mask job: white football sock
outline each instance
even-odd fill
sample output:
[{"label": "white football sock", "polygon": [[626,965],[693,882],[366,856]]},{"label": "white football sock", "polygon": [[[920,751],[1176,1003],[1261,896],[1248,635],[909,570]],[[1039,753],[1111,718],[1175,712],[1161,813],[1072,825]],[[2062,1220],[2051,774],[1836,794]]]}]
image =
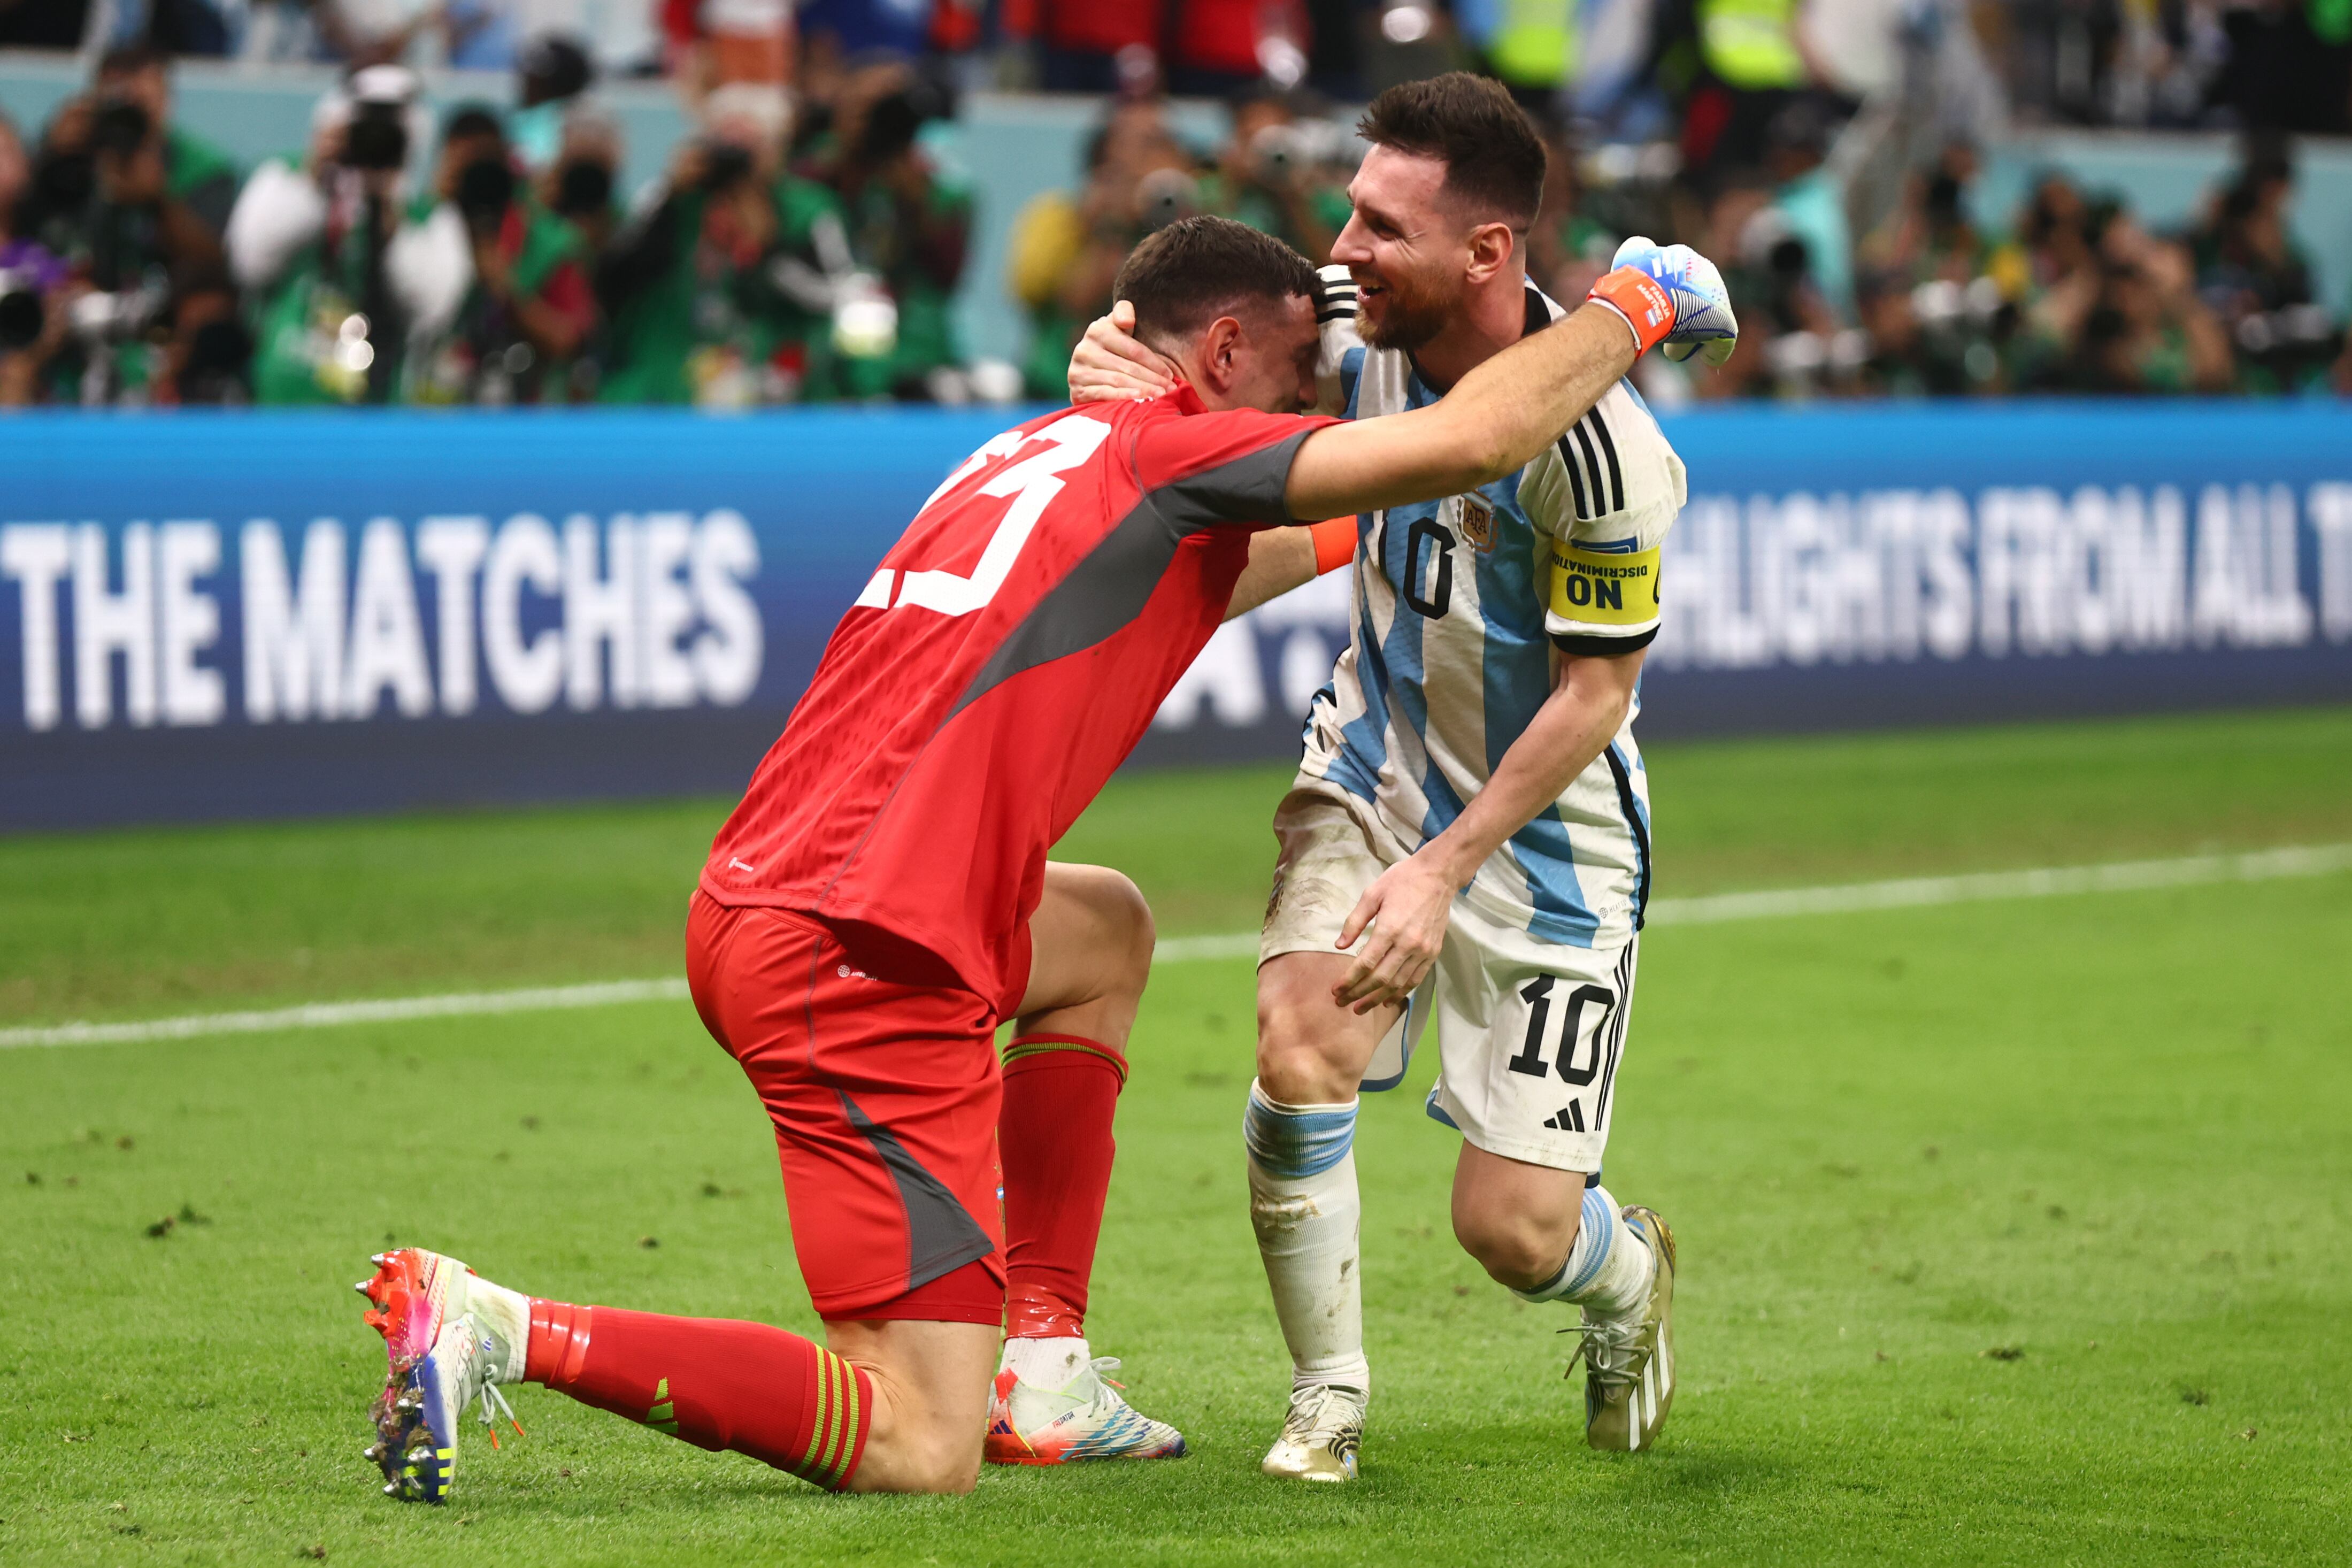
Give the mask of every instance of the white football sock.
[{"label": "white football sock", "polygon": [[1356,1104],[1290,1106],[1275,1101],[1254,1081],[1244,1123],[1253,1223],[1284,1336],[1294,1360],[1294,1384],[1336,1384],[1369,1392],[1369,1366],[1363,1352],[1359,1258],[1360,1205],[1352,1152]]},{"label": "white football sock", "polygon": [[1569,1257],[1555,1278],[1532,1290],[1513,1292],[1529,1301],[1564,1300],[1583,1306],[1596,1316],[1617,1317],[1643,1308],[1655,1275],[1655,1257],[1638,1234],[1625,1224],[1615,1200],[1603,1186],[1586,1187],[1582,1196],[1578,1232]]},{"label": "white football sock", "polygon": [[466,1279],[465,1310],[473,1314],[484,1329],[499,1339],[509,1353],[494,1368],[494,1382],[513,1383],[521,1381],[529,1337],[530,1299],[522,1293],[497,1285],[475,1274]]},{"label": "white football sock", "polygon": [[1021,1381],[1041,1390],[1059,1392],[1090,1366],[1091,1359],[1088,1341],[1082,1337],[1010,1338],[1003,1342],[999,1371],[1013,1370]]}]

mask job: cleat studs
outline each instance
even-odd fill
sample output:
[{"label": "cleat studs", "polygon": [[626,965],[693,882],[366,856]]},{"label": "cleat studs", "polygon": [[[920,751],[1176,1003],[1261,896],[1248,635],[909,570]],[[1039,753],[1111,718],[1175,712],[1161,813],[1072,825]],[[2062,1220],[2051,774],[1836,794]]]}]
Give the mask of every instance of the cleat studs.
[{"label": "cleat studs", "polygon": [[385,1451],[383,1444],[379,1442],[367,1446],[362,1451],[362,1457],[372,1462],[380,1461]]},{"label": "cleat studs", "polygon": [[352,1288],[356,1292],[365,1296],[369,1295],[373,1279],[356,1281]]},{"label": "cleat studs", "polygon": [[401,1489],[400,1484],[396,1482],[387,1482],[383,1488],[383,1494],[389,1497],[395,1497],[399,1496]]}]

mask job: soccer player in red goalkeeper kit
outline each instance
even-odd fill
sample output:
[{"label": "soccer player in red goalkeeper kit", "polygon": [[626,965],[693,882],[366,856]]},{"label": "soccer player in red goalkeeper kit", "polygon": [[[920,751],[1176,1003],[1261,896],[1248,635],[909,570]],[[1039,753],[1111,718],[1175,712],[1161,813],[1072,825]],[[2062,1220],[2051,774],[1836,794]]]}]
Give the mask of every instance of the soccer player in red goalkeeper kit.
[{"label": "soccer player in red goalkeeper kit", "polygon": [[[992,438],[940,484],[844,616],[802,701],[715,842],[688,915],[688,978],[701,1019],[744,1068],[774,1121],[799,1265],[826,1332],[824,1345],[772,1326],[560,1303],[493,1284],[454,1259],[412,1247],[381,1255],[363,1291],[392,1360],[371,1449],[394,1498],[439,1502],[452,1489],[459,1416],[507,1410],[501,1385],[535,1382],[709,1449],[734,1449],[833,1490],[965,1492],[982,1462],[1177,1455],[1183,1439],[1128,1406],[1087,1363],[1081,1314],[1111,1166],[1113,1111],[1153,935],[1133,884],[1105,868],[1047,864],[1046,854],[1116,769],[1221,619],[1310,575],[1316,547],[1298,520],[1348,517],[1340,549],[1352,549],[1353,513],[1462,492],[1519,468],[1576,421],[1650,346],[1704,325],[1676,319],[1685,294],[1633,266],[1604,277],[1584,308],[1488,360],[1433,406],[1346,424],[1296,415],[1314,400],[1320,284],[1305,258],[1238,223],[1182,219],[1139,245],[1116,286],[1181,383],[1164,397],[1051,413]],[[993,1036],[1007,1018],[1018,1028],[1000,1064]]]}]

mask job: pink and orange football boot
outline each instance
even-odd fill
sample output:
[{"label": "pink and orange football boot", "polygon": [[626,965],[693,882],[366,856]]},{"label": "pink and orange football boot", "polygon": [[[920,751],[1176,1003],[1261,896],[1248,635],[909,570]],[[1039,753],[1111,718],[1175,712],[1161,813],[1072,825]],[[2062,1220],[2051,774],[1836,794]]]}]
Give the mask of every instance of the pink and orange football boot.
[{"label": "pink and orange football boot", "polygon": [[495,1411],[521,1431],[497,1384],[520,1380],[528,1330],[528,1299],[481,1279],[456,1259],[415,1247],[374,1255],[375,1275],[354,1286],[372,1304],[363,1320],[384,1338],[388,1359],[388,1381],[369,1409],[376,1440],[363,1451],[385,1476],[384,1493],[404,1501],[445,1502],[454,1484],[458,1420],[467,1405],[478,1399],[496,1447]]},{"label": "pink and orange football boot", "polygon": [[992,1464],[1054,1465],[1097,1459],[1144,1459],[1181,1458],[1187,1452],[1184,1437],[1171,1426],[1145,1416],[1125,1402],[1118,1384],[1100,1374],[1121,1364],[1116,1357],[1094,1358],[1061,1389],[1046,1389],[1026,1382],[1009,1365],[1000,1372],[993,1382],[984,1458]]}]

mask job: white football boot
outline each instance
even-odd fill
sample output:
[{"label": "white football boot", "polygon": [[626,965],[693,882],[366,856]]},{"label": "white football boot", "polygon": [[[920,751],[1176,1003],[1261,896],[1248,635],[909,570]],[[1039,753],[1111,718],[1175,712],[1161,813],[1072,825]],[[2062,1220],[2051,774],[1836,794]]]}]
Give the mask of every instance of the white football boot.
[{"label": "white football boot", "polygon": [[1262,1461],[1261,1471],[1271,1477],[1329,1483],[1351,1480],[1359,1474],[1359,1458],[1368,1405],[1368,1391],[1338,1384],[1309,1384],[1295,1386],[1281,1434]]},{"label": "white football boot", "polygon": [[1043,1466],[1101,1459],[1144,1459],[1181,1458],[1188,1450],[1182,1435],[1171,1426],[1144,1415],[1127,1404],[1115,1383],[1101,1374],[1121,1365],[1116,1357],[1096,1357],[1061,1389],[1045,1389],[1025,1381],[1009,1366],[994,1378],[984,1454],[990,1463]]}]

